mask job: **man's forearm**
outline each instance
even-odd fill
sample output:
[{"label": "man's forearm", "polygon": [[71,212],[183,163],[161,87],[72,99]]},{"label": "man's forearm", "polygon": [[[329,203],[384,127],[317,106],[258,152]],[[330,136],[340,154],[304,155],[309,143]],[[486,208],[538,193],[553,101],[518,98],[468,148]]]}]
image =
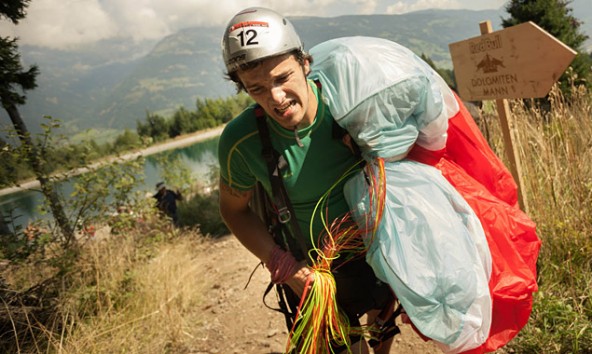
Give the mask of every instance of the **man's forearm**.
[{"label": "man's forearm", "polygon": [[272,236],[268,232],[267,228],[258,216],[251,211],[240,212],[232,215],[223,216],[226,223],[231,231],[239,240],[243,245],[246,248],[258,258],[265,263],[268,262],[272,251],[276,244],[275,243]]}]

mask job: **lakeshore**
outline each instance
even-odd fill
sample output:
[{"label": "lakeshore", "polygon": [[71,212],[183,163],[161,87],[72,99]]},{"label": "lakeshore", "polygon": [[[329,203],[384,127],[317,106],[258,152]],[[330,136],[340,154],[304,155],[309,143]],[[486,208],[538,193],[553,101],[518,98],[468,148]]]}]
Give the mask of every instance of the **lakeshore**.
[{"label": "lakeshore", "polygon": [[[187,146],[219,136],[225,126],[220,126],[212,129],[199,131],[194,133],[188,134],[160,143],[154,145],[141,150],[125,153],[121,155],[104,158],[100,161],[93,163],[86,167],[79,168],[60,174],[61,178],[67,178],[85,173],[106,165],[127,161],[143,156],[147,156],[169,150]],[[16,186],[0,189],[0,196],[8,195],[16,192],[40,188],[39,180],[30,180],[20,183]]]}]

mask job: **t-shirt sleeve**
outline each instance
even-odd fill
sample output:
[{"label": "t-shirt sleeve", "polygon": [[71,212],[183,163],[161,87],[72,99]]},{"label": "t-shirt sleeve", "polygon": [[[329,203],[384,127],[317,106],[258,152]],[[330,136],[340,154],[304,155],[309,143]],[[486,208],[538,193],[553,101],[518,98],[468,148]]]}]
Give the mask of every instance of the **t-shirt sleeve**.
[{"label": "t-shirt sleeve", "polygon": [[255,185],[256,179],[249,166],[248,159],[243,150],[247,140],[257,133],[255,132],[248,132],[244,134],[245,130],[239,123],[240,116],[229,123],[225,128],[220,137],[218,148],[218,157],[220,169],[220,177],[222,181],[232,188],[239,190],[247,190],[252,189]]}]

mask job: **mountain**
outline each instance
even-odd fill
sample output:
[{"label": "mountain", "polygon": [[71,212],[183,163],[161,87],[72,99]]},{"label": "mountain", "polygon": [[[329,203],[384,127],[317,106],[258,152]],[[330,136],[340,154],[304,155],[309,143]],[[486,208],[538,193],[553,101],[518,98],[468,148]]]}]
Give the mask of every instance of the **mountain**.
[{"label": "mountain", "polygon": [[199,28],[186,29],[169,36],[157,43],[151,52],[137,62],[135,66],[111,91],[99,106],[100,110],[95,112],[96,116],[108,126],[120,128],[125,127],[135,127],[135,121],[146,117],[146,111],[160,113],[167,115],[181,106],[191,109],[195,109],[195,102],[198,97],[207,98],[227,97],[233,93],[233,86],[223,80],[223,68],[220,51],[220,38],[223,28]]},{"label": "mountain", "polygon": [[[63,121],[67,131],[74,132],[78,130],[103,126],[102,122],[96,121],[94,113],[104,103],[104,99],[137,64],[154,47],[155,41],[148,41],[135,43],[129,40],[119,39],[82,46],[71,51],[64,51],[32,46],[21,46],[20,51],[25,67],[35,64],[39,67],[40,73],[37,78],[38,88],[27,92],[27,102],[20,110],[30,130],[36,132],[44,116],[48,115]],[[5,113],[1,110],[2,122],[9,120]]]},{"label": "mountain", "polygon": [[[61,120],[69,136],[91,128],[102,130],[135,128],[137,120],[144,120],[147,112],[169,115],[182,105],[193,111],[197,98],[213,98],[226,97],[234,93],[234,86],[223,78],[224,69],[220,52],[220,39],[223,32],[223,27],[196,27],[182,30],[159,41],[134,42],[123,39],[106,41],[68,51],[60,51],[28,46],[20,47],[24,65],[38,64],[41,73],[38,78],[38,88],[28,93],[27,104],[21,107],[21,112],[31,131],[37,131],[43,116],[48,115]],[[408,47],[418,54],[427,54],[439,67],[452,68],[447,44],[479,35],[479,23],[485,20],[491,20],[495,31],[500,28],[501,17],[507,15],[501,9],[481,11],[459,10],[429,10],[397,15],[360,15],[329,18],[315,17],[297,17],[291,18],[307,49],[323,41],[337,37],[359,35],[387,38]],[[8,121],[6,114],[2,111],[3,121]]]}]

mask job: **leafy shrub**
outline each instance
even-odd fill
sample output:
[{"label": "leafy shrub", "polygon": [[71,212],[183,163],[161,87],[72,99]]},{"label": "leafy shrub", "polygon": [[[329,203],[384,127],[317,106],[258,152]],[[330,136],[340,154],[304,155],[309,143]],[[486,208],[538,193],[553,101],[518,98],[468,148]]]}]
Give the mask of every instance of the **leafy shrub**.
[{"label": "leafy shrub", "polygon": [[218,199],[219,193],[217,190],[208,193],[204,192],[193,195],[189,200],[180,203],[178,210],[180,225],[186,227],[194,227],[199,229],[203,235],[209,235],[215,237],[223,236],[230,232],[223,221],[219,212],[219,204]]}]

